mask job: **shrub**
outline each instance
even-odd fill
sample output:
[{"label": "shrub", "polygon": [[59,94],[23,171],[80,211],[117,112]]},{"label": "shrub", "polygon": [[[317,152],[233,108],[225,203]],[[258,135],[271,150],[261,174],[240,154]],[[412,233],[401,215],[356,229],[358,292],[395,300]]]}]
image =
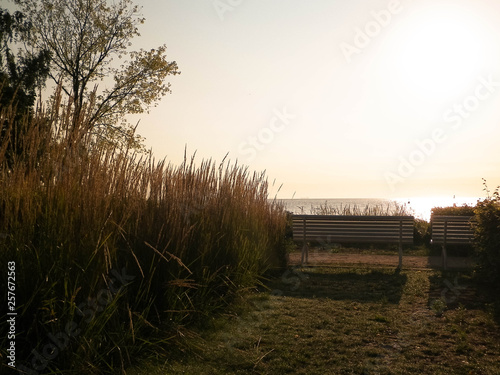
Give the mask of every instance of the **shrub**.
[{"label": "shrub", "polygon": [[492,195],[478,203],[475,210],[477,223],[475,226],[475,241],[476,253],[478,257],[478,276],[482,278],[485,282],[492,283],[496,285],[500,285],[500,195],[498,189]]},{"label": "shrub", "polygon": [[437,207],[432,208],[431,213],[432,215],[455,216],[472,216],[475,214],[474,207],[466,204],[460,206]]},{"label": "shrub", "polygon": [[414,244],[418,246],[419,245],[423,245],[428,246],[430,245],[431,233],[430,223],[424,219],[420,219],[416,218],[414,222]]}]

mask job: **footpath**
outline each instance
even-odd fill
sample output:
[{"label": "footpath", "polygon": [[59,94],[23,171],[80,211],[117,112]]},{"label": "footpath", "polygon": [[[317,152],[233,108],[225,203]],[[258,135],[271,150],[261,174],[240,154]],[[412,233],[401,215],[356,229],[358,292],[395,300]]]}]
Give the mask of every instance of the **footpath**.
[{"label": "footpath", "polygon": [[[362,265],[392,266],[397,267],[399,259],[398,255],[383,255],[361,254],[352,254],[332,253],[309,251],[307,266],[344,265]],[[442,258],[439,256],[403,256],[403,268],[441,269],[442,269]],[[447,260],[448,269],[457,269],[470,268],[474,266],[474,260],[466,257],[448,257]],[[294,252],[289,254],[289,265],[295,266],[300,265],[301,259],[301,252]]]}]

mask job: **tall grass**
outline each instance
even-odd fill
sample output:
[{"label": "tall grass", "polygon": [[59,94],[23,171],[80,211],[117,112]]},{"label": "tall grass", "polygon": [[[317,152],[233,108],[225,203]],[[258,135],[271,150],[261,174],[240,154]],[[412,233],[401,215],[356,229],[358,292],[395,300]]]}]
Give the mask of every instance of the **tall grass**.
[{"label": "tall grass", "polygon": [[337,206],[329,205],[327,201],[324,204],[317,207],[311,207],[311,214],[318,215],[335,215],[358,216],[411,216],[411,213],[409,209],[406,205],[402,205],[397,202],[388,203],[385,205],[380,204],[378,205],[367,205],[363,207],[348,204]]},{"label": "tall grass", "polygon": [[[184,327],[201,322],[214,311],[224,307],[238,291],[254,285],[268,268],[283,266],[285,261],[284,236],[287,216],[282,206],[268,200],[267,181],[263,174],[249,172],[247,168],[227,161],[218,163],[208,159],[197,165],[194,158],[185,157],[182,165],[176,166],[126,148],[110,147],[88,133],[71,131],[71,109],[40,111],[22,124],[15,121],[12,108],[2,108],[0,118],[4,127],[23,126],[26,130],[15,155],[6,155],[8,136],[3,136],[0,143],[0,264],[16,262],[16,286],[17,322],[16,353],[18,363],[42,373],[121,373],[136,357],[160,351],[186,332]],[[5,314],[0,320],[1,354],[6,357],[7,327]],[[57,347],[53,347],[51,337],[62,337],[66,334],[70,339]],[[89,129],[84,111],[77,129]],[[2,277],[2,293],[6,293],[6,279]]]}]

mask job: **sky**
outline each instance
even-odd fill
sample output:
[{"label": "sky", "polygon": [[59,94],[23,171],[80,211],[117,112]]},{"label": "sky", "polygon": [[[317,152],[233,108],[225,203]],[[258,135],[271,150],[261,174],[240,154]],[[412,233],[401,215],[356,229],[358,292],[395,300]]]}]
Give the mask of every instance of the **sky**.
[{"label": "sky", "polygon": [[252,171],[265,171],[270,183],[270,196],[281,198],[394,198],[440,196],[484,197],[483,177],[492,191],[500,182],[500,4],[492,0],[392,0],[388,1],[332,0],[166,0],[162,1],[136,0],[146,20],[140,28],[141,37],[134,39],[134,48],[152,48],[166,43],[168,59],[176,61],[182,74],[169,78],[172,91],[148,114],[132,117],[131,121],[140,121],[138,130],[157,158],[165,158],[175,164],[181,163],[186,149],[189,156],[196,152],[196,160],[210,159],[220,162],[225,156]]}]

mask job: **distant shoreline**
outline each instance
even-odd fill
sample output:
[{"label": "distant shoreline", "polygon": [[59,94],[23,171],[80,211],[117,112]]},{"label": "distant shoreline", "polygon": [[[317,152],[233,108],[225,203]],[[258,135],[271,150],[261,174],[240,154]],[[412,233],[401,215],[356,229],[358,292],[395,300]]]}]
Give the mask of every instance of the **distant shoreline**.
[{"label": "distant shoreline", "polygon": [[444,207],[456,205],[461,206],[465,204],[470,205],[475,205],[478,199],[483,199],[476,197],[410,197],[408,198],[396,198],[392,199],[388,198],[310,198],[276,199],[276,201],[281,202],[285,205],[286,210],[296,214],[313,214],[315,210],[321,206],[340,208],[348,207],[362,209],[366,207],[377,207],[386,208],[392,205],[396,207],[404,207],[414,216],[419,219],[430,220],[431,209],[435,207]]}]

